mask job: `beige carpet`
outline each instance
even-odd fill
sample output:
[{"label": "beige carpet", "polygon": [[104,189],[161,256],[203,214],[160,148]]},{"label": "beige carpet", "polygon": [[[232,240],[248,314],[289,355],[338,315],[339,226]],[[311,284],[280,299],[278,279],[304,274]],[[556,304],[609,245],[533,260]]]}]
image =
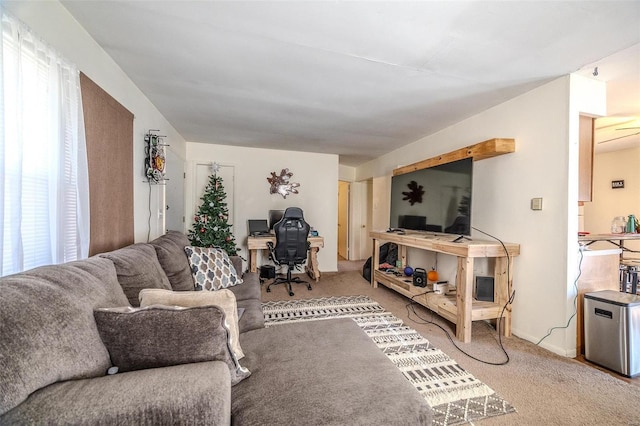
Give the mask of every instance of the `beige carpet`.
[{"label": "beige carpet", "polygon": [[[514,406],[518,413],[482,420],[476,424],[489,425],[629,425],[640,426],[640,388],[575,360],[561,357],[517,337],[503,338],[503,342],[511,360],[506,366],[491,366],[471,359],[457,350],[440,329],[430,324],[421,324],[412,312],[409,318],[405,305],[409,302],[407,298],[382,286],[374,290],[359,272],[362,262],[339,262],[339,273],[324,273],[318,283],[313,283],[313,290],[309,291],[303,285],[294,285],[295,299],[303,299],[339,295],[368,295],[421,334],[477,378],[485,383]],[[465,350],[482,359],[497,362],[503,361],[504,356],[498,345],[496,332],[483,322],[474,322],[473,327],[473,341],[467,344],[457,343]],[[262,293],[263,301],[290,299],[283,285],[274,286],[269,294],[265,292],[266,284]],[[417,307],[416,311],[424,318],[432,319],[453,333],[453,325],[422,307]]]}]

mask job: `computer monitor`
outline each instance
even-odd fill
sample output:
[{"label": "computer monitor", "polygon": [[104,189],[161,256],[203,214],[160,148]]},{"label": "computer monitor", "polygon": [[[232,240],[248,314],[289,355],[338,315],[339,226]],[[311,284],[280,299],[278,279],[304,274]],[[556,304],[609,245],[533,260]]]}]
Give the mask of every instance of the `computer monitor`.
[{"label": "computer monitor", "polygon": [[267,220],[261,219],[259,220],[249,219],[248,222],[249,235],[256,236],[269,233],[269,229],[268,225]]},{"label": "computer monitor", "polygon": [[284,214],[284,210],[269,210],[269,229],[272,230],[275,224],[281,220]]}]

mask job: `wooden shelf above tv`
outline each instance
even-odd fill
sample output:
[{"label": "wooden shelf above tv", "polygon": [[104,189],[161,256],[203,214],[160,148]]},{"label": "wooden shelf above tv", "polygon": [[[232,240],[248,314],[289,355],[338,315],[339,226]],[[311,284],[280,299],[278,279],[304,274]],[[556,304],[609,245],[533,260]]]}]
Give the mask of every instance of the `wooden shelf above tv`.
[{"label": "wooden shelf above tv", "polygon": [[494,138],[441,155],[424,160],[405,166],[398,168],[393,171],[394,176],[400,175],[419,170],[468,158],[472,158],[475,161],[486,159],[509,153],[515,152],[515,140],[508,138]]}]

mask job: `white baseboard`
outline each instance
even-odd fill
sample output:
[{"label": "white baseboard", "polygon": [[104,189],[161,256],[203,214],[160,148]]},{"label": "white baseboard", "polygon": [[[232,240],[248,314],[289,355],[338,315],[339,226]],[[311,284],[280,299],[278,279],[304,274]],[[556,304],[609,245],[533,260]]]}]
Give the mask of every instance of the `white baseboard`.
[{"label": "white baseboard", "polygon": [[[568,349],[563,348],[552,344],[546,339],[540,343],[539,346],[556,354],[564,357],[573,358],[577,357],[577,352],[575,347]],[[518,337],[531,342],[535,344],[540,340],[540,336],[535,336],[525,333],[523,333],[516,329],[512,329],[512,334]]]}]

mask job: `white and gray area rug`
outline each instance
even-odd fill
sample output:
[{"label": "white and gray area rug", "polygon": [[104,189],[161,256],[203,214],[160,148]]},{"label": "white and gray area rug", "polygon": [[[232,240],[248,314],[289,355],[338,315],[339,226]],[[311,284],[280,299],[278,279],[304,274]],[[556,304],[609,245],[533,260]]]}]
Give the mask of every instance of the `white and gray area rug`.
[{"label": "white and gray area rug", "polygon": [[262,306],[267,327],[290,322],[311,321],[343,317],[352,318],[377,345],[424,397],[434,411],[434,424],[446,426],[468,423],[486,418],[516,412],[515,408],[486,385],[462,368],[452,359],[433,345],[424,337],[390,313],[368,296],[345,296],[298,300],[264,302]]}]

